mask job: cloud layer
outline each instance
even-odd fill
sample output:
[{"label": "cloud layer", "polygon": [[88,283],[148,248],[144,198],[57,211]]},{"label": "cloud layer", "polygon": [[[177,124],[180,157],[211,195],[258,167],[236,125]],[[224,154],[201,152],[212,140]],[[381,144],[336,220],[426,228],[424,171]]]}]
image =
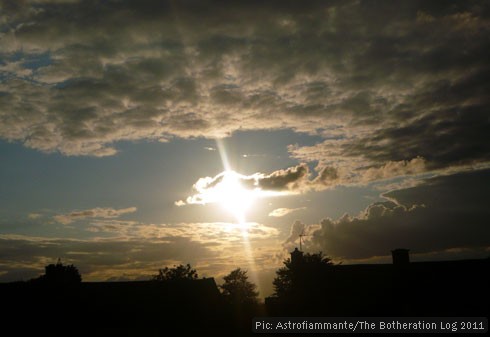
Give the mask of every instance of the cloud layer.
[{"label": "cloud layer", "polygon": [[312,147],[292,146],[289,152],[302,161],[317,161],[321,182],[328,186],[340,181],[363,181],[448,167],[490,162],[490,147],[486,140],[490,126],[488,116],[490,26],[488,1],[455,1],[450,4],[408,0],[394,3],[374,3],[367,1],[321,1],[295,2],[259,1],[200,1],[180,2],[151,0],[141,1],[124,0],[99,2],[73,1],[2,1],[0,14],[0,137],[43,151],[58,151],[67,155],[107,156],[116,153],[116,141],[141,139],[167,141],[173,137],[221,137],[238,130],[289,128],[322,136],[324,141]]},{"label": "cloud layer", "polygon": [[88,218],[105,219],[116,218],[124,214],[137,212],[137,207],[129,207],[124,209],[102,208],[96,208],[78,211],[74,211],[67,214],[63,214],[57,215],[53,217],[57,222],[64,224],[69,224],[75,221]]},{"label": "cloud layer", "polygon": [[243,203],[248,199],[279,195],[283,195],[299,193],[308,189],[312,183],[309,179],[309,167],[305,164],[299,164],[299,165],[275,171],[269,174],[257,173],[248,176],[232,171],[225,171],[220,173],[214,177],[207,177],[199,178],[197,182],[193,185],[194,194],[188,197],[185,202],[181,200],[175,202],[175,206],[183,206],[186,204],[206,204],[226,201],[226,198],[240,198]]},{"label": "cloud layer", "polygon": [[[423,185],[399,190],[384,194],[389,201],[373,203],[357,216],[345,215],[336,220],[325,218],[317,225],[311,225],[308,232],[313,235],[307,239],[310,250],[321,250],[338,259],[351,260],[359,260],[389,255],[391,250],[397,248],[409,248],[415,254],[433,254],[439,252],[461,250],[478,250],[490,253],[490,228],[488,224],[490,212],[485,205],[489,191],[490,171],[487,170],[428,179]],[[297,222],[291,227],[297,239],[298,227],[305,228],[304,224]]]},{"label": "cloud layer", "polygon": [[183,223],[170,225],[162,224],[147,224],[134,221],[123,221],[115,219],[85,219],[86,222],[76,227],[85,232],[84,239],[78,239],[55,237],[41,237],[22,235],[0,234],[0,281],[15,281],[35,277],[41,273],[45,265],[55,262],[59,257],[66,263],[74,263],[80,270],[85,280],[90,281],[124,278],[128,279],[147,278],[155,273],[158,268],[179,263],[190,263],[197,268],[201,275],[220,277],[237,267],[250,268],[248,253],[252,255],[256,269],[259,274],[281,263],[277,253],[279,231],[272,227],[256,223],[247,223],[240,225],[225,223]]}]

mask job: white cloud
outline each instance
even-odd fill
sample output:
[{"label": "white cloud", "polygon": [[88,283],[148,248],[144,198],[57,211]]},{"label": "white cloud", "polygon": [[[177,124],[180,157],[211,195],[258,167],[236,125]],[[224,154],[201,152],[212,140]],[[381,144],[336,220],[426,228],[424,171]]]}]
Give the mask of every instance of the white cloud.
[{"label": "white cloud", "polygon": [[301,210],[306,209],[306,207],[302,207],[300,208],[278,208],[271,211],[268,215],[268,216],[275,217],[282,217],[293,212]]},{"label": "white cloud", "polygon": [[[199,178],[197,182],[193,185],[193,189],[196,193],[190,196],[186,200],[186,204],[197,204],[220,203],[230,201],[227,199],[237,199],[236,202],[246,202],[260,197],[280,195],[285,195],[299,192],[307,181],[308,171],[308,166],[301,164],[284,170],[278,170],[269,174],[257,173],[250,175],[243,175],[233,171],[225,171],[220,173],[214,177],[207,177]],[[176,203],[181,204],[178,200]]]},{"label": "white cloud", "polygon": [[186,203],[182,200],[177,200],[179,201],[175,201],[174,204],[179,207],[186,205]]}]

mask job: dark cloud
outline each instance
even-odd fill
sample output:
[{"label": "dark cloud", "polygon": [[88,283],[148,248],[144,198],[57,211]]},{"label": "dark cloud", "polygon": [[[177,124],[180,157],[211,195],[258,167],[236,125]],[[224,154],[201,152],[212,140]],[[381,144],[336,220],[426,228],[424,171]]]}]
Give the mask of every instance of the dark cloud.
[{"label": "dark cloud", "polygon": [[271,191],[280,191],[287,190],[294,191],[299,190],[303,188],[308,179],[309,170],[307,164],[302,164],[282,170],[275,171],[268,175],[256,175],[255,183],[257,187],[259,187],[264,190]]},{"label": "dark cloud", "polygon": [[[447,108],[438,108],[434,113],[402,126],[394,126],[378,131],[367,138],[357,140],[344,148],[343,154],[352,157],[365,157],[375,162],[383,163],[389,161],[396,161],[421,157],[426,160],[429,168],[436,169],[470,163],[477,161],[486,162],[490,161],[490,149],[485,144],[484,135],[490,128],[490,121],[488,117],[488,105],[479,103],[467,107],[461,106],[451,106]],[[431,100],[438,94],[428,93]],[[448,96],[457,95],[455,91]]]},{"label": "dark cloud", "polygon": [[[323,136],[324,142],[310,148],[296,147],[290,152],[304,161],[319,161],[320,180],[326,185],[367,180],[361,171],[370,168],[388,172],[383,168],[423,158],[425,171],[489,162],[490,150],[486,137],[490,128],[488,117],[490,26],[488,1],[454,1],[450,3],[405,0],[394,3],[373,1],[313,1],[303,2],[257,1],[126,1],[1,1],[0,17],[0,137],[43,151],[59,151],[64,154],[105,156],[116,153],[115,141],[144,139],[165,141],[174,137],[223,137],[237,130],[290,128]],[[398,174],[414,174],[408,169]]]},{"label": "dark cloud", "polygon": [[321,187],[326,186],[330,186],[335,185],[338,181],[339,178],[338,171],[335,167],[327,166],[323,167],[319,167],[320,170],[317,177],[316,177],[312,183],[317,184]]},{"label": "dark cloud", "polygon": [[489,251],[490,247],[490,229],[488,222],[490,211],[485,206],[490,190],[490,170],[431,178],[421,185],[386,193],[385,197],[393,201],[373,203],[359,215],[354,217],[345,215],[337,220],[325,219],[321,221],[320,228],[314,231],[309,244],[311,249],[319,249],[337,258],[350,260],[371,258],[387,255],[394,248],[410,248],[414,254],[431,254],[442,251],[469,250]]}]

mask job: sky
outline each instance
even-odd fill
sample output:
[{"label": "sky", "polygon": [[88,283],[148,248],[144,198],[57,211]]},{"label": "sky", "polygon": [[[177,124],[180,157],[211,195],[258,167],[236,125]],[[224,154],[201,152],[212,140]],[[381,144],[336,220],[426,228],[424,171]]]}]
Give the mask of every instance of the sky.
[{"label": "sky", "polygon": [[391,263],[391,249],[408,248],[414,261],[489,257],[490,253],[489,200],[490,184],[490,65],[490,1],[299,1],[123,0],[101,1],[53,0],[1,0],[0,7],[0,282],[27,280],[42,273],[44,266],[57,260],[77,265],[85,281],[148,279],[162,267],[188,262],[203,276],[221,278],[235,268],[245,268],[264,296],[271,295],[273,275],[303,235],[303,251],[323,253],[339,263]]}]

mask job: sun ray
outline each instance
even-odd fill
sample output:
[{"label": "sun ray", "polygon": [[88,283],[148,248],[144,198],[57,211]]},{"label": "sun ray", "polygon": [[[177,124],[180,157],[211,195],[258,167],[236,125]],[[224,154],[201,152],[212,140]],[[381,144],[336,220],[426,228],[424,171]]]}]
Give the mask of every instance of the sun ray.
[{"label": "sun ray", "polygon": [[224,208],[235,216],[241,229],[244,254],[248,263],[248,269],[251,280],[257,285],[257,289],[261,294],[261,289],[257,273],[257,268],[255,262],[254,256],[249,238],[249,234],[246,222],[246,211],[250,208],[257,197],[256,191],[245,189],[241,184],[239,178],[239,174],[233,171],[229,163],[224,143],[221,139],[217,139],[216,143],[221,159],[223,166],[225,170],[222,182],[220,198],[219,196],[220,203]]},{"label": "sun ray", "polygon": [[216,139],[216,143],[221,159],[225,171],[231,171],[231,167],[230,167],[224,143],[221,139]]}]

